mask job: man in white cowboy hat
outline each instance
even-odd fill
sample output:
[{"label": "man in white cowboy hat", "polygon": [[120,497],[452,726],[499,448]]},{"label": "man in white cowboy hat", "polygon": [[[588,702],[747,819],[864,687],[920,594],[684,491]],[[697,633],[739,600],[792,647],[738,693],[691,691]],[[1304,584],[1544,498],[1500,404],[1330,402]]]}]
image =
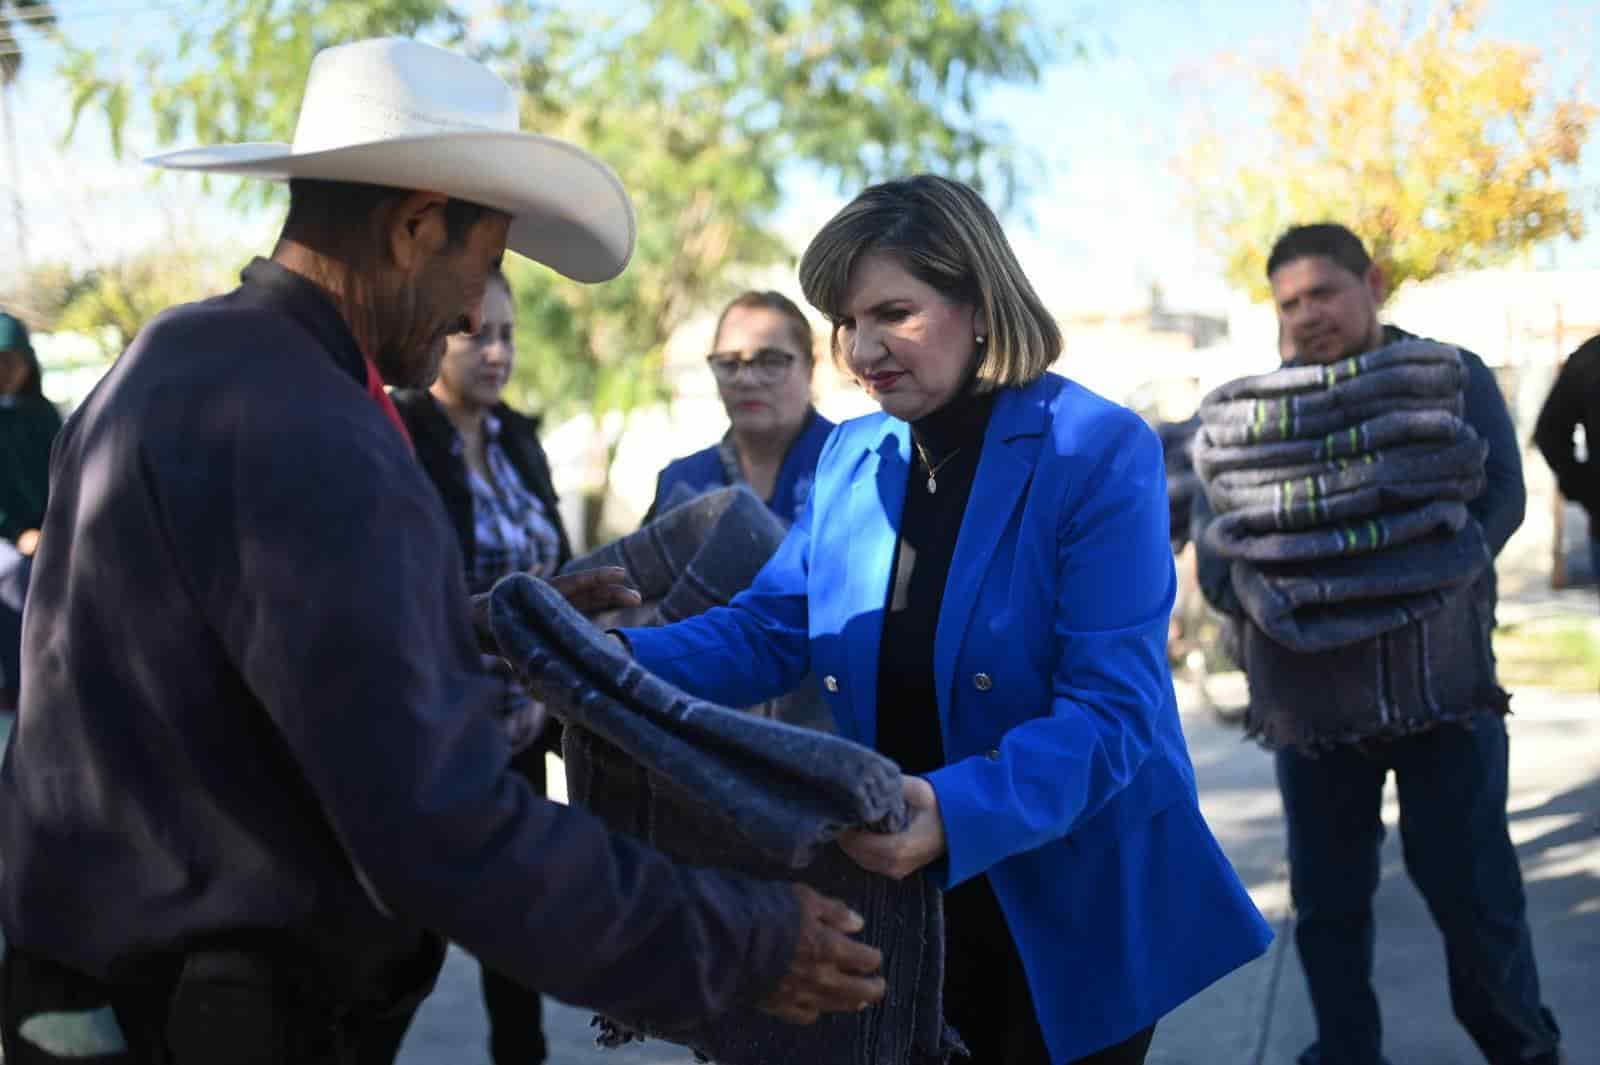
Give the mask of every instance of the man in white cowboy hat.
[{"label": "man in white cowboy hat", "polygon": [[[678,867],[581,813],[543,801],[506,769],[510,750],[491,712],[500,690],[482,671],[454,536],[381,385],[427,385],[451,331],[477,329],[486,278],[507,247],[580,281],[605,281],[625,267],[634,239],[630,202],[610,169],[574,146],[518,130],[514,94],[490,71],[443,50],[392,38],[327,49],[313,64],[293,145],[242,145],[165,155],[156,165],[290,181],[291,209],[273,258],[251,262],[235,292],[167,312],[150,324],[72,417],[59,437],[25,629],[19,725],[0,777],[0,919],[7,940],[0,975],[0,1032],[8,1065],[63,1061],[297,1064],[380,1060],[437,972],[442,934],[529,985],[574,1003],[690,1025],[746,1000],[800,1023],[879,999],[878,954],[851,938],[860,920],[841,904],[797,887]],[[605,576],[561,589],[586,610],[632,602],[632,593]]]}]

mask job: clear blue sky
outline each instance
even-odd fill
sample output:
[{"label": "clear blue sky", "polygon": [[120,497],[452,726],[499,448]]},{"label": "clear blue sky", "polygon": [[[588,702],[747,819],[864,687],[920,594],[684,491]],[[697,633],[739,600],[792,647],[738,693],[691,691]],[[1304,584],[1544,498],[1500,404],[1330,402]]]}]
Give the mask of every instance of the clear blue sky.
[{"label": "clear blue sky", "polygon": [[[1318,6],[1299,0],[1097,0],[1069,7],[1056,0],[1039,0],[1041,10],[1069,21],[1089,55],[1055,63],[1037,88],[996,90],[983,101],[988,114],[1008,122],[1037,160],[1039,179],[1007,223],[1026,263],[1053,303],[1075,307],[1124,303],[1158,281],[1180,305],[1214,306],[1223,295],[1213,263],[1196,247],[1170,166],[1185,123],[1197,107],[1241,107],[1240,99],[1213,91],[1208,75],[1220,53],[1279,58],[1297,49]],[[30,53],[16,103],[31,258],[87,261],[174,239],[200,239],[258,246],[270,236],[270,219],[243,219],[200,194],[192,178],[152,180],[133,160],[112,161],[98,127],[86,129],[72,149],[57,148],[68,110],[65,90],[54,77],[54,51],[23,35]],[[1488,32],[1554,52],[1554,81],[1564,85],[1585,72],[1600,34],[1600,0],[1499,0],[1491,8]],[[172,12],[204,12],[201,0],[57,0],[66,33],[108,54],[125,56],[166,32]],[[781,221],[785,230],[802,241],[841,201],[836,191],[796,177]],[[1561,244],[1538,256],[1541,265],[1600,268],[1600,236],[1577,245]],[[1600,228],[1600,141],[1597,135],[1580,175],[1595,228]],[[0,201],[0,240],[10,246],[14,230],[9,202]],[[132,156],[152,146],[135,135]],[[9,171],[0,170],[8,194]]]}]

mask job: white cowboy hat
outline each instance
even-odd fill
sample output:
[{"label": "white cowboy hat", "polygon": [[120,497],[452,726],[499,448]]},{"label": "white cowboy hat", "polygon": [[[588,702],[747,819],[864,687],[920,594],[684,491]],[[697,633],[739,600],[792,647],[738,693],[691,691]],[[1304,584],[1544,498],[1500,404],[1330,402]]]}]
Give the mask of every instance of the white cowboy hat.
[{"label": "white cowboy hat", "polygon": [[313,59],[292,143],[247,143],[189,149],[152,157],[145,162],[160,167],[279,180],[307,178],[433,191],[512,214],[507,244],[511,250],[547,265],[574,280],[597,283],[617,276],[627,264],[635,242],[635,220],[627,193],[611,168],[568,142],[520,130],[517,101],[509,86],[485,66],[447,50],[401,38],[380,38],[325,49]]}]

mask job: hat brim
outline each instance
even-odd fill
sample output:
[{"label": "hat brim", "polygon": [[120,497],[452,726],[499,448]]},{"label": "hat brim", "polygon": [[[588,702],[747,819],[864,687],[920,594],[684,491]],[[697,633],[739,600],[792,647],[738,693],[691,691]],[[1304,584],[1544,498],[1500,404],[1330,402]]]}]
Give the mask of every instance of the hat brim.
[{"label": "hat brim", "polygon": [[635,218],[629,197],[615,173],[597,158],[567,142],[533,133],[471,130],[418,135],[298,154],[288,144],[246,143],[183,150],[151,157],[145,162],[163,168],[282,181],[300,178],[375,184],[389,187],[434,191],[506,212],[513,217],[506,244],[510,250],[546,265],[573,280],[590,283],[606,281],[620,274],[630,259],[635,243]]}]

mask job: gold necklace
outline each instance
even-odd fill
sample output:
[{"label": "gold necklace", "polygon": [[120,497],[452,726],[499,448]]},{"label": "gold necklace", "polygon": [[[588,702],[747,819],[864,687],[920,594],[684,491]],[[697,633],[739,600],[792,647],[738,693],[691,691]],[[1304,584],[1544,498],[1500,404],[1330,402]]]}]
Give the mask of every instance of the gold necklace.
[{"label": "gold necklace", "polygon": [[939,470],[949,463],[962,449],[958,447],[950,452],[936,464],[930,463],[926,452],[919,443],[913,440],[914,445],[928,472],[927,489],[930,494],[935,494],[937,490],[936,476]]}]

